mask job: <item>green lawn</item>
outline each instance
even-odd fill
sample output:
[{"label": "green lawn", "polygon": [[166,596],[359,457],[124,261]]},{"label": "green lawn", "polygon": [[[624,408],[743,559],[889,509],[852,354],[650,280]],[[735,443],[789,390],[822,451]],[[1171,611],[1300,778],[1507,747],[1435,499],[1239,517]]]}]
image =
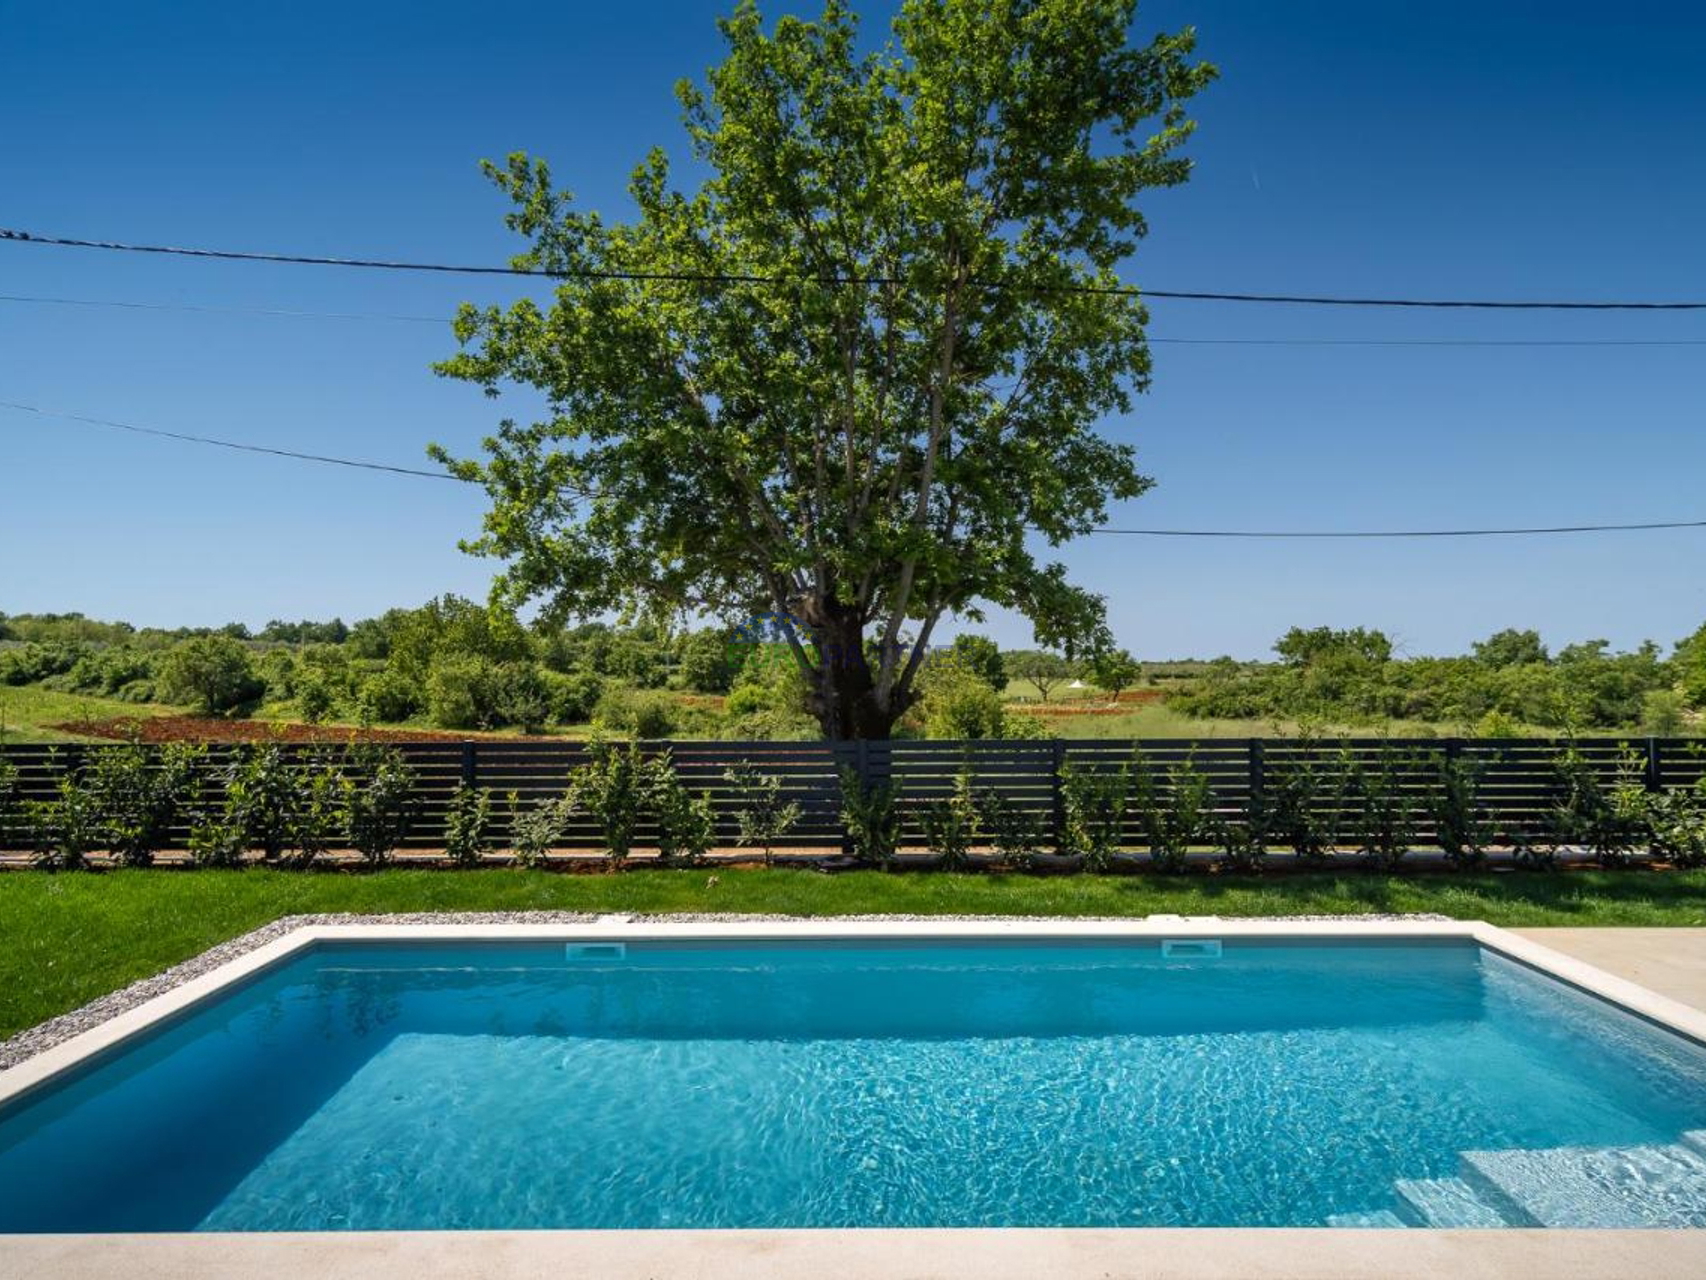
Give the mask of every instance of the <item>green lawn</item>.
[{"label": "green lawn", "polygon": [[1429,911],[1506,925],[1619,925],[1706,926],[1706,873],[1594,872],[1393,876],[1333,873],[1265,877],[1045,877],[854,873],[831,876],[804,870],[639,871],[613,876],[495,869],[476,871],[391,870],[376,874],[270,871],[132,871],[57,875],[26,871],[0,874],[0,1038],[25,1028],[281,916],[301,913],[559,909],[565,910],[763,912],[805,915],[884,913],[1076,916],[1137,916],[1165,913],[1241,916]]},{"label": "green lawn", "polygon": [[36,686],[0,687],[0,743],[17,742],[41,743],[91,741],[95,739],[47,727],[56,723],[115,717],[136,717],[167,713],[173,708],[124,702],[119,700],[49,690]]}]

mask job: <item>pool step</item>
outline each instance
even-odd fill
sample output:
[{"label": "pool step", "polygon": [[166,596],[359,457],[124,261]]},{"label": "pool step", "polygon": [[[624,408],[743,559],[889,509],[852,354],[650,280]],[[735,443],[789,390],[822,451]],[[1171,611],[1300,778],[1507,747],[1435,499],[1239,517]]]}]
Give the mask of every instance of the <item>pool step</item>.
[{"label": "pool step", "polygon": [[1400,1179],[1393,1184],[1397,1199],[1397,1214],[1409,1225],[1438,1228],[1497,1228],[1511,1225],[1505,1216],[1478,1193],[1476,1189],[1460,1178],[1417,1179]]},{"label": "pool step", "polygon": [[1408,1225],[1390,1210],[1381,1209],[1329,1215],[1326,1221],[1328,1227],[1339,1228],[1401,1228]]},{"label": "pool step", "polygon": [[1607,1228],[1706,1226],[1706,1153],[1691,1145],[1666,1145],[1465,1152],[1460,1159],[1463,1180],[1514,1225]]},{"label": "pool step", "polygon": [[1706,1130],[1692,1130],[1681,1135],[1680,1142],[1684,1145],[1691,1148],[1706,1157]]}]

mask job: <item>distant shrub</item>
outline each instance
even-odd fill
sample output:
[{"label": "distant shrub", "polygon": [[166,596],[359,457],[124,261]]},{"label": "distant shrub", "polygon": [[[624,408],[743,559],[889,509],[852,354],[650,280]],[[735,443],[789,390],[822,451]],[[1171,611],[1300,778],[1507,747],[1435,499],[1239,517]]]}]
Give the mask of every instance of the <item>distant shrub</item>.
[{"label": "distant shrub", "polygon": [[950,652],[957,663],[998,692],[1004,690],[1007,680],[1004,656],[995,642],[981,635],[967,633],[956,637],[951,646]]},{"label": "distant shrub", "polygon": [[63,674],[50,678],[49,683],[67,691],[112,696],[125,687],[137,681],[150,679],[154,673],[155,659],[153,653],[128,645],[117,645],[85,653]]},{"label": "distant shrub", "polygon": [[254,668],[249,651],[240,641],[224,635],[210,635],[185,640],[175,645],[159,660],[156,682],[161,692],[171,701],[189,704],[207,715],[224,713],[258,697],[266,690]]},{"label": "distant shrub", "polygon": [[608,689],[600,698],[594,712],[593,723],[601,729],[637,739],[658,739],[668,737],[676,728],[677,708],[674,700],[663,692],[642,692],[622,686],[616,686]]},{"label": "distant shrub", "polygon": [[304,721],[311,724],[322,722],[332,715],[336,704],[332,690],[324,678],[313,673],[299,683],[296,700],[298,711]]},{"label": "distant shrub", "polygon": [[1521,736],[1522,725],[1508,714],[1498,710],[1489,710],[1479,718],[1474,728],[1474,736],[1486,739],[1505,739]]},{"label": "distant shrub", "polygon": [[13,648],[0,649],[0,685],[19,686],[39,682],[72,670],[89,651],[83,645],[56,642],[52,643],[29,643]]},{"label": "distant shrub", "polygon": [[932,661],[922,701],[925,733],[932,738],[958,740],[998,739],[1004,737],[1007,717],[1001,697],[989,683],[969,669],[960,667],[950,659],[939,658]]},{"label": "distant shrub", "polygon": [[1643,734],[1654,737],[1675,737],[1684,730],[1686,702],[1683,694],[1673,689],[1651,689],[1643,695],[1641,722],[1641,730]]},{"label": "distant shrub", "polygon": [[485,788],[464,785],[458,786],[449,799],[445,817],[445,855],[455,865],[461,867],[477,866],[490,843],[491,793]]},{"label": "distant shrub", "polygon": [[560,724],[581,724],[589,721],[605,687],[603,679],[595,673],[584,671],[575,671],[564,674],[548,670],[541,673],[549,706],[550,720]]},{"label": "distant shrub", "polygon": [[773,862],[773,847],[799,820],[802,811],[799,803],[782,798],[782,777],[762,773],[749,761],[744,761],[724,772],[724,780],[732,787],[737,807],[735,813],[741,846],[759,846],[766,866]]},{"label": "distant shrub", "polygon": [[435,726],[452,729],[479,728],[489,723],[491,716],[489,667],[482,659],[458,655],[442,660],[432,668],[427,684],[427,704],[429,716]]},{"label": "distant shrub", "polygon": [[809,741],[821,738],[821,728],[815,719],[803,713],[771,708],[725,718],[720,727],[724,736],[735,739],[757,741]]},{"label": "distant shrub", "polygon": [[542,729],[551,717],[551,701],[550,692],[539,668],[531,663],[508,663],[492,669],[489,717],[493,724],[517,726],[531,733]]},{"label": "distant shrub", "polygon": [[415,683],[397,671],[388,668],[369,677],[361,686],[358,705],[361,717],[367,723],[397,723],[409,719],[424,707],[420,691]]},{"label": "distant shrub", "polygon": [[730,689],[734,674],[734,664],[731,660],[728,638],[720,629],[707,629],[690,634],[682,643],[678,671],[682,685],[692,691],[708,694],[724,693]]}]

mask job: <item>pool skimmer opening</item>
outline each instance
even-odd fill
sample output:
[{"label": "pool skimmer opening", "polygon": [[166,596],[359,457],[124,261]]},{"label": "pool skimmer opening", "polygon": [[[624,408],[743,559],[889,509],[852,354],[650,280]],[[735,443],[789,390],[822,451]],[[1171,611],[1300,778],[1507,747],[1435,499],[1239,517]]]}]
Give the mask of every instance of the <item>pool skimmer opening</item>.
[{"label": "pool skimmer opening", "polygon": [[618,961],[626,959],[626,945],[620,942],[596,942],[594,943],[570,943],[565,946],[565,959],[569,961]]},{"label": "pool skimmer opening", "polygon": [[1161,944],[1162,957],[1168,959],[1207,958],[1219,959],[1222,954],[1222,942],[1218,939],[1162,939]]}]

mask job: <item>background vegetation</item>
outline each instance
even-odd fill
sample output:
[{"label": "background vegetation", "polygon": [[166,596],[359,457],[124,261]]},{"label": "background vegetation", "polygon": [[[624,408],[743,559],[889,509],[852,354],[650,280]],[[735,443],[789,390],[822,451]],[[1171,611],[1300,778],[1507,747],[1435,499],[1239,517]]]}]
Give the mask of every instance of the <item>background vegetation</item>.
[{"label": "background vegetation", "polygon": [[[819,735],[799,669],[784,645],[739,643],[737,632],[717,627],[683,628],[659,622],[524,625],[512,615],[453,596],[356,622],[273,621],[254,634],[239,623],[216,629],[154,629],[69,614],[0,616],[0,740],[54,741],[88,736],[81,723],[188,709],[205,716],[475,733],[605,733],[644,737],[812,738]],[[920,699],[899,725],[899,734],[940,738],[1250,736],[1311,729],[1417,736],[1436,733],[1512,736],[1540,732],[1638,732],[1667,736],[1697,733],[1706,704],[1706,626],[1667,650],[1655,641],[1621,654],[1594,640],[1549,652],[1534,631],[1503,630],[1456,657],[1405,657],[1377,630],[1294,629],[1276,643],[1277,662],[1199,661],[1140,662],[1118,649],[1076,663],[1051,650],[1008,650],[970,633],[932,651],[920,679]]]}]

